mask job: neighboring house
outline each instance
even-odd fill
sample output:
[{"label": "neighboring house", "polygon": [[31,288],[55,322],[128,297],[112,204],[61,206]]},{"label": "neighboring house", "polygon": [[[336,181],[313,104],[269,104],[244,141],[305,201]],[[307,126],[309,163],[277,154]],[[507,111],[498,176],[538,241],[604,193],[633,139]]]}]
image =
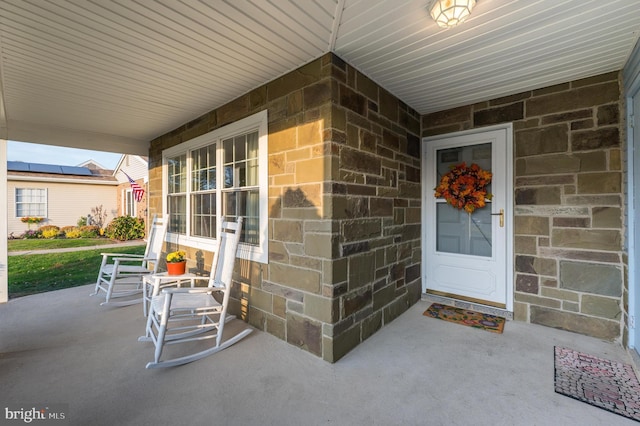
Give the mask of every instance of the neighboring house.
[{"label": "neighboring house", "polygon": [[[114,170],[106,169],[92,159],[76,166],[67,166],[11,161],[7,161],[9,199],[8,234],[17,237],[25,231],[46,224],[61,226],[76,225],[79,219],[93,214],[91,210],[101,206],[108,216],[102,226],[106,226],[114,217],[126,215],[147,219],[147,206],[148,162],[146,157],[131,155],[123,155]],[[44,217],[43,223],[30,225],[22,222],[21,217]],[[142,196],[136,199],[129,177],[143,189]]]},{"label": "neighboring house", "polygon": [[[124,215],[143,218],[146,220],[147,214],[148,158],[135,155],[123,155],[117,165],[113,173],[118,182],[117,193],[117,207],[118,215]],[[141,198],[137,198],[129,178],[130,178],[144,190],[143,194]]]},{"label": "neighboring house", "polygon": [[[81,166],[68,166],[12,161],[7,161],[8,203],[8,234],[17,237],[29,229],[35,229],[42,225],[75,226],[80,218],[91,214],[92,209],[101,206],[107,214],[106,223],[118,214],[116,188],[118,184],[111,170],[107,170],[93,161],[85,163]],[[24,217],[44,217],[43,223],[29,225],[20,220]]]}]

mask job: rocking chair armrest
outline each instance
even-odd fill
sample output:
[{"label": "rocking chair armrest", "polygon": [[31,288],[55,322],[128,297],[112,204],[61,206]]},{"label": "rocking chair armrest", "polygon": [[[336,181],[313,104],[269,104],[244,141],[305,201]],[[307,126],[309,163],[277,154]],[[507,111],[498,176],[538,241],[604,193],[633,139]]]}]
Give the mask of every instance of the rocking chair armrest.
[{"label": "rocking chair armrest", "polygon": [[[213,285],[211,286],[207,286],[207,288],[209,288],[213,290],[214,291],[219,291],[224,290],[225,286],[224,284],[217,280],[214,280]],[[207,276],[195,276],[190,278],[192,282],[192,286],[193,288],[196,280],[207,281],[207,282],[211,280],[211,278]]]},{"label": "rocking chair armrest", "polygon": [[154,262],[156,261],[156,258],[133,257],[132,257],[114,257],[110,258],[116,263],[127,262],[134,262],[141,263],[146,261],[149,262],[149,261]]},{"label": "rocking chair armrest", "polygon": [[110,257],[131,258],[134,260],[139,260],[144,258],[144,255],[140,254],[140,255],[136,254],[118,253],[101,253],[102,256]]},{"label": "rocking chair armrest", "polygon": [[170,293],[173,294],[203,294],[210,293],[216,291],[220,291],[221,289],[213,287],[197,287],[193,288],[166,288],[161,291],[166,294]]},{"label": "rocking chair armrest", "polygon": [[158,282],[161,284],[168,282],[184,282],[193,281],[196,277],[190,276],[186,274],[184,275],[169,275],[165,273],[154,274],[145,276],[143,279],[146,283]]}]

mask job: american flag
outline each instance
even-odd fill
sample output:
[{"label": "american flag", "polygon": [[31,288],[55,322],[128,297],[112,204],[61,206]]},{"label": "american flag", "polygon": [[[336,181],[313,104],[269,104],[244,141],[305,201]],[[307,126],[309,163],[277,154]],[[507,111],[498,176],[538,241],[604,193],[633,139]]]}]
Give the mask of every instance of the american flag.
[{"label": "american flag", "polygon": [[129,175],[124,172],[123,172],[130,182],[134,197],[135,201],[137,202],[141,202],[143,198],[144,194],[144,188],[134,181]]}]

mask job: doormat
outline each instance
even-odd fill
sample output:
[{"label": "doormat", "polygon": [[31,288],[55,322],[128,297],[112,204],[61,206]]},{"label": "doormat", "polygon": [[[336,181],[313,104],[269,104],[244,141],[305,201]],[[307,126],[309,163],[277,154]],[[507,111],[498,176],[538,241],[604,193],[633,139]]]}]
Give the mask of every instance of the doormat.
[{"label": "doormat", "polygon": [[640,422],[640,385],[632,366],[618,362],[599,358],[565,348],[554,347],[555,392]]},{"label": "doormat", "polygon": [[422,314],[426,316],[464,325],[474,328],[482,329],[496,333],[502,333],[504,328],[505,318],[464,309],[436,303],[434,303]]}]

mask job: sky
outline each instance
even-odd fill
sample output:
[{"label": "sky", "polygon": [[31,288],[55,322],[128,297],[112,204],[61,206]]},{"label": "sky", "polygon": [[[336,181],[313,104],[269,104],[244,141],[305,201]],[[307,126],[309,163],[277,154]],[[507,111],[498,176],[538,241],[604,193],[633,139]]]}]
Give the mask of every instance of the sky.
[{"label": "sky", "polygon": [[106,169],[114,169],[121,157],[121,154],[117,154],[105,152],[80,149],[68,148],[47,145],[8,141],[7,144],[7,161],[19,161],[35,163],[76,166],[86,161],[93,160]]}]

